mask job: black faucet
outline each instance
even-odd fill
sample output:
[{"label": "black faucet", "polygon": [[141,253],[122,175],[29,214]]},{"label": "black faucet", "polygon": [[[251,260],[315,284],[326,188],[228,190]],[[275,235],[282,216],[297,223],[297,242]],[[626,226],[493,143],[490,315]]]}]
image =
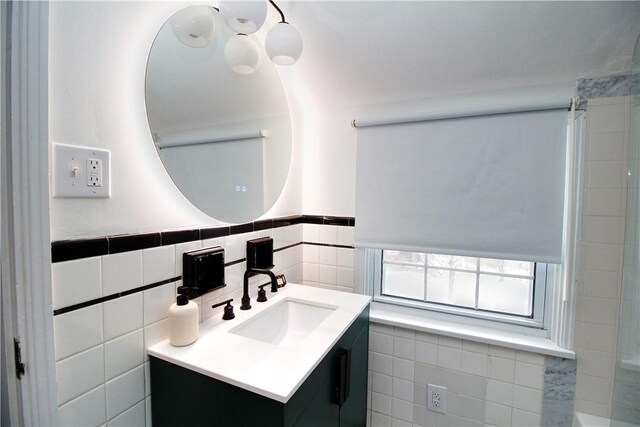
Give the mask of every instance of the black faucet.
[{"label": "black faucet", "polygon": [[248,268],[244,273],[243,290],[243,295],[241,299],[241,310],[247,310],[251,309],[250,298],[248,293],[249,277],[259,274],[264,274],[268,275],[271,279],[271,292],[277,292],[278,288],[277,279],[275,275],[271,270],[267,269],[252,268]]}]

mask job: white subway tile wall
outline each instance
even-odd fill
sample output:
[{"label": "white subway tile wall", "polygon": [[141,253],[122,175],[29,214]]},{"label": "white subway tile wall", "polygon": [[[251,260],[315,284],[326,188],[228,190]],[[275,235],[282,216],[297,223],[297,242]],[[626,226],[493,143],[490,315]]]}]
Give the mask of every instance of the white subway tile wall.
[{"label": "white subway tile wall", "polygon": [[575,411],[609,418],[612,398],[622,273],[622,259],[624,235],[626,186],[626,157],[625,146],[629,123],[629,97],[589,99],[587,113],[587,141],[585,165],[585,181],[582,226],[581,266],[578,296],[575,342],[577,369]]},{"label": "white subway tile wall", "polygon": [[104,329],[104,337],[105,341],[109,340],[141,328],[144,326],[144,317],[143,310],[139,309],[143,306],[143,293],[139,292],[103,303]]},{"label": "white subway tile wall", "polygon": [[107,415],[108,419],[112,419],[138,403],[144,400],[144,367],[140,366],[111,380],[106,383],[106,401]]},{"label": "white subway tile wall", "polygon": [[101,257],[93,257],[60,263],[56,263],[52,265],[52,289],[53,304],[54,308],[69,306],[90,300],[98,298],[102,296],[101,263]]},{"label": "white subway tile wall", "polygon": [[165,246],[146,249],[143,250],[143,284],[146,285],[159,282],[166,279],[171,278],[174,271],[173,260],[175,257],[175,247],[171,245],[169,246]]},{"label": "white subway tile wall", "polygon": [[[370,329],[368,422],[370,426],[395,426],[399,425],[428,426],[531,426],[540,425],[543,395],[545,356],[537,354],[525,352],[385,325],[372,323]],[[427,383],[447,387],[447,414],[440,414],[427,409]]]},{"label": "white subway tile wall", "polygon": [[[151,426],[149,366],[146,348],[168,338],[167,308],[175,301],[176,287],[182,285],[180,280],[54,316],[54,329],[60,425],[107,426]],[[245,257],[246,240],[259,237],[273,236],[275,249],[301,242],[303,237],[302,223],[275,229],[90,258],[54,263],[52,290],[55,310],[176,277],[182,274],[182,252],[218,245],[225,247],[225,261],[229,262]],[[201,322],[222,314],[222,308],[210,309],[214,303],[232,297],[242,288],[242,278],[247,265],[243,262],[226,268],[225,273],[226,286],[194,300],[200,305]],[[274,253],[275,272],[285,274],[289,282],[298,283],[302,282],[303,255],[302,244]],[[257,296],[256,284],[259,278],[253,278],[251,289],[253,297]]]},{"label": "white subway tile wall", "polygon": [[59,422],[61,426],[100,426],[105,424],[107,420],[106,409],[106,397],[105,386],[102,385],[65,404],[59,405]]},{"label": "white subway tile wall", "polygon": [[[354,233],[354,227],[313,224],[303,224],[303,241],[305,242],[303,250],[303,285],[332,289],[347,292],[353,292],[354,288]],[[338,246],[349,246],[349,248],[335,247]],[[323,246],[321,245],[337,245],[335,246]]]},{"label": "white subway tile wall", "polygon": [[103,314],[102,305],[95,305],[54,317],[54,336],[56,361],[59,361],[74,354],[84,351],[90,348],[103,343]]},{"label": "white subway tile wall", "polygon": [[140,365],[144,362],[144,354],[145,352],[143,330],[139,329],[135,331],[105,343],[104,348],[105,370],[105,376],[107,381],[112,379]]},{"label": "white subway tile wall", "polygon": [[141,402],[129,409],[125,411],[118,416],[110,420],[107,425],[108,427],[112,426],[117,427],[145,427],[145,402]]},{"label": "white subway tile wall", "polygon": [[142,286],[142,250],[134,251],[102,256],[102,283],[103,295],[109,295],[130,290]]},{"label": "white subway tile wall", "polygon": [[56,367],[58,400],[60,404],[66,403],[76,398],[100,385],[104,384],[105,380],[105,375],[103,349],[103,344],[77,354],[57,362]]}]

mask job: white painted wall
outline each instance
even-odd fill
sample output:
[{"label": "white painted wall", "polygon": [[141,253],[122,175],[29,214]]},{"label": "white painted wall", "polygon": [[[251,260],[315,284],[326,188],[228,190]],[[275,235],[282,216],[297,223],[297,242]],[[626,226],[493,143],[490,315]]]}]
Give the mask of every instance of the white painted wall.
[{"label": "white painted wall", "polygon": [[[176,188],[164,169],[156,153],[147,122],[144,94],[147,57],[157,31],[174,12],[193,2],[53,2],[50,8],[50,143],[60,143],[110,149],[112,158],[112,197],[108,199],[51,199],[51,220],[52,240],[189,227],[218,223],[193,207]],[[301,213],[301,190],[300,165],[299,128],[295,123],[293,129],[294,146],[292,167],[282,196],[265,217]],[[292,119],[299,116],[293,103]]]},{"label": "white painted wall", "polygon": [[[302,213],[340,215],[355,214],[355,130],[349,126],[350,120],[378,103],[393,111],[392,103],[428,106],[430,97],[518,87],[557,84],[572,88],[576,78],[607,75],[628,71],[640,14],[640,2],[323,2],[282,2],[288,20],[302,32],[304,53],[297,65],[279,70],[288,99],[293,127],[293,164],[283,195],[266,216]],[[51,200],[52,239],[58,239],[211,224],[216,223],[192,207],[174,187],[155,153],[147,125],[144,102],[144,81],[146,58],[157,31],[172,13],[191,2],[54,2],[51,7],[50,54],[50,117],[52,141],[111,149],[113,170],[112,198],[107,200]]]},{"label": "white painted wall", "polygon": [[421,109],[428,108],[433,97],[521,87],[561,85],[572,94],[576,78],[602,76],[628,72],[640,14],[640,2],[412,2],[331,1],[327,2],[291,2],[287,18],[300,29],[305,45],[303,55],[295,68],[301,78],[297,88],[312,94],[312,102],[305,102],[305,131],[303,211],[310,214],[355,215],[355,130],[349,126],[351,120],[373,110],[393,112],[414,107]]}]

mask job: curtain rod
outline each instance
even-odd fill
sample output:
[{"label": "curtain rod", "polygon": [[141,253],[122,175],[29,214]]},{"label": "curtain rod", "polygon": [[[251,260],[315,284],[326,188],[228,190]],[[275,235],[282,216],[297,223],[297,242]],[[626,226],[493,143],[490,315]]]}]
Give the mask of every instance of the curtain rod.
[{"label": "curtain rod", "polygon": [[268,137],[268,130],[262,129],[257,132],[253,132],[244,134],[240,134],[223,137],[202,139],[203,140],[170,142],[165,143],[159,142],[157,144],[158,149],[190,146],[224,142],[229,142],[241,140],[256,139],[264,138]]},{"label": "curtain rod", "polygon": [[574,100],[570,99],[568,103],[566,100],[535,104],[519,104],[498,106],[491,108],[484,107],[470,108],[466,110],[453,112],[451,109],[443,112],[426,113],[419,115],[382,118],[376,118],[352,119],[351,126],[355,128],[361,128],[377,126],[384,126],[411,123],[462,118],[514,113],[520,113],[561,109],[570,110]]}]

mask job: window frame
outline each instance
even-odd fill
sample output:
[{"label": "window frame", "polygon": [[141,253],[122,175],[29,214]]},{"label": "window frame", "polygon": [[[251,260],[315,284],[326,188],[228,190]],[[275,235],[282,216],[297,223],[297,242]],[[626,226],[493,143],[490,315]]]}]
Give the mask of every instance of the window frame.
[{"label": "window frame", "polygon": [[[355,244],[355,292],[371,295],[374,301],[371,306],[372,321],[439,334],[522,349],[537,348],[541,353],[563,357],[576,358],[573,352],[577,298],[576,286],[578,282],[581,254],[580,238],[581,232],[584,178],[585,137],[587,120],[583,110],[574,110],[580,103],[580,99],[572,99],[572,110],[568,120],[567,151],[567,164],[565,182],[566,200],[562,264],[547,264],[547,278],[543,329],[515,325],[465,316],[457,316],[432,310],[416,309],[406,305],[384,300],[376,292],[376,283],[381,283],[381,258],[377,265],[373,250],[364,245]],[[389,307],[389,312],[384,311],[385,306]],[[562,354],[558,349],[567,351]]]},{"label": "window frame", "polygon": [[520,315],[513,315],[502,313],[431,302],[422,301],[382,294],[383,266],[383,249],[365,249],[365,254],[370,260],[372,269],[373,301],[423,310],[425,314],[446,317],[460,321],[487,322],[488,326],[502,325],[508,329],[521,329],[528,334],[541,335],[547,335],[547,329],[550,311],[545,309],[549,302],[550,292],[546,292],[554,278],[550,270],[549,265],[544,263],[536,263],[536,269],[534,273],[533,312],[531,318]]}]

